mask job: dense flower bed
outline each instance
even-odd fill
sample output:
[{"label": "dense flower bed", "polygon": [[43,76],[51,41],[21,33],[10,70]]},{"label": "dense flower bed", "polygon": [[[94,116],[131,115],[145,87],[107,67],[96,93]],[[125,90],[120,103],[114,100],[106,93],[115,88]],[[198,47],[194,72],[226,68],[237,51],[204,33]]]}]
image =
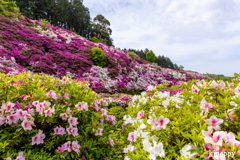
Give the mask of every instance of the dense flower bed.
[{"label": "dense flower bed", "polygon": [[233,158],[240,159],[240,134],[239,130],[240,116],[240,84],[239,86],[240,78],[236,78],[230,83],[222,81],[212,81],[208,82],[204,80],[193,80],[171,88],[167,91],[163,85],[153,87],[150,85],[146,87],[146,92],[142,92],[141,96],[133,96],[132,101],[127,109],[128,114],[123,117],[124,123],[121,137],[123,141],[128,142],[122,153],[126,153],[125,160],[134,159],[149,159],[153,160],[158,159],[191,159],[220,160]]},{"label": "dense flower bed", "polygon": [[[187,81],[195,78],[199,79],[210,78],[200,74],[187,73],[183,71],[178,71],[169,69],[165,69],[138,58],[134,60],[129,56],[125,50],[119,50],[109,46],[98,43],[94,43],[79,36],[74,33],[64,29],[52,26],[43,22],[31,20],[26,17],[23,19],[8,19],[0,16],[0,56],[5,56],[8,60],[12,57],[16,58],[16,63],[25,68],[31,71],[54,75],[59,77],[67,74],[75,79],[88,80],[92,89],[99,92],[125,92],[137,90],[144,90],[144,88],[147,84],[156,85],[163,83],[168,83],[171,85],[175,85],[179,83],[179,81]],[[90,56],[92,47],[100,47],[106,55],[105,63],[104,67],[95,66],[91,60]]]},{"label": "dense flower bed", "polygon": [[108,101],[98,100],[99,96],[89,88],[87,82],[78,82],[65,77],[61,79],[56,79],[50,76],[33,74],[28,72],[26,73],[10,76],[0,73],[0,159],[15,159],[16,157],[20,159],[46,159],[97,159],[116,159],[118,150],[117,140],[113,138],[112,134],[117,127],[116,117],[107,113]]}]

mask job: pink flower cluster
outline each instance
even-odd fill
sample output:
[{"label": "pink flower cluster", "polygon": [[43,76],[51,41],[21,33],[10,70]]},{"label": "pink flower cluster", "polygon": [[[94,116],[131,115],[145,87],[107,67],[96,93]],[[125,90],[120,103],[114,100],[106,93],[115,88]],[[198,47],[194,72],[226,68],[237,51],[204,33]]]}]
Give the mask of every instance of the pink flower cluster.
[{"label": "pink flower cluster", "polygon": [[[102,102],[99,103],[99,101],[95,101],[94,105],[91,105],[92,109],[93,107],[94,109],[102,114],[102,117],[105,117],[105,120],[108,121],[109,121],[113,124],[115,124],[116,120],[115,116],[111,115],[107,115],[107,110],[99,107],[98,104],[102,104],[100,103]],[[103,121],[103,119],[100,119],[100,125],[102,125]],[[103,104],[105,104],[108,102],[105,103],[104,101]]]},{"label": "pink flower cluster", "polygon": [[42,130],[39,130],[38,134],[36,136],[32,137],[32,145],[37,144],[38,145],[39,144],[43,144],[44,143],[43,139],[45,138],[45,133],[44,135]]},{"label": "pink flower cluster", "polygon": [[78,110],[78,111],[82,111],[83,110],[88,111],[88,105],[85,101],[85,104],[84,102],[80,102],[76,105],[74,106],[79,109]]},{"label": "pink flower cluster", "polygon": [[54,127],[54,135],[62,135],[66,134],[65,130],[66,129],[60,126],[58,128],[58,125],[55,129]]},{"label": "pink flower cluster", "polygon": [[0,125],[4,124],[4,123],[15,126],[18,125],[18,121],[21,120],[22,120],[22,122],[21,124],[25,131],[26,130],[32,130],[32,126],[35,126],[33,120],[34,122],[34,118],[31,116],[34,116],[34,111],[33,109],[29,109],[24,111],[21,109],[16,109],[19,107],[15,104],[11,102],[6,103],[8,104],[2,104],[0,111]]},{"label": "pink flower cluster", "polygon": [[160,130],[161,128],[166,129],[166,125],[169,123],[169,119],[167,118],[163,118],[165,117],[161,116],[157,119],[154,113],[152,118],[152,116],[149,116],[149,120],[148,118],[147,123],[152,125],[151,130]]},{"label": "pink flower cluster", "polygon": [[206,115],[209,111],[210,110],[214,107],[213,106],[212,104],[207,102],[205,99],[204,97],[200,104],[200,109],[204,112],[205,112]]},{"label": "pink flower cluster", "polygon": [[[66,113],[62,113],[61,112],[60,117],[62,117],[63,120],[67,120],[68,118],[69,126],[66,130],[68,133],[68,135],[78,136],[79,135],[78,132],[77,123],[78,125],[78,118],[76,118],[72,117],[70,108],[68,107],[66,111]],[[64,128],[60,127],[58,128],[57,126],[55,129],[55,134],[61,134],[61,135],[65,134],[65,132]]]},{"label": "pink flower cluster", "polygon": [[55,109],[54,107],[50,108],[51,103],[47,101],[45,101],[41,103],[38,101],[34,101],[32,104],[36,107],[36,111],[39,112],[39,113],[42,117],[44,112],[45,113],[45,117],[51,117],[53,113],[54,115],[55,113]]},{"label": "pink flower cluster", "polygon": [[79,145],[77,140],[72,142],[72,147],[71,145],[71,141],[69,141],[65,143],[60,147],[58,147],[58,149],[60,152],[60,153],[65,150],[68,150],[68,152],[75,151],[79,156],[81,146]]}]

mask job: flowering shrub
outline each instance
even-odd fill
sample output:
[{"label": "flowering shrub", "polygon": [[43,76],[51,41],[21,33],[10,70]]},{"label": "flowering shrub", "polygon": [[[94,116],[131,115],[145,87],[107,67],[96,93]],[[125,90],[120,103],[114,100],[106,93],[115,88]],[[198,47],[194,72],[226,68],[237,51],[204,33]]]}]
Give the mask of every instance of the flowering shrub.
[{"label": "flowering shrub", "polygon": [[123,128],[121,138],[127,143],[122,153],[126,153],[125,160],[132,159],[182,159],[217,159],[240,158],[240,134],[239,130],[240,114],[240,90],[239,84],[240,78],[237,78],[231,83],[220,81],[212,81],[208,82],[204,80],[194,80],[183,83],[180,85],[165,89],[165,85],[154,86],[148,85],[145,92],[138,96],[133,96],[128,108],[126,109],[128,114],[123,117],[124,122],[122,128]]},{"label": "flowering shrub", "polygon": [[[193,79],[209,79],[209,77],[194,73],[187,73],[187,72],[161,68],[155,64],[151,64],[138,57],[134,57],[137,59],[132,59],[125,50],[121,50],[99,43],[94,43],[79,36],[74,33],[67,30],[49,25],[47,22],[31,20],[26,17],[20,20],[4,18],[0,16],[0,30],[1,34],[0,43],[0,57],[5,56],[8,60],[12,57],[16,58],[16,63],[22,67],[34,72],[49,74],[60,78],[62,76],[68,75],[75,79],[85,80],[89,81],[90,85],[89,87],[98,92],[108,92],[112,93],[117,92],[128,92],[143,91],[146,84],[157,85],[164,83],[169,83],[169,85],[174,85],[179,84],[179,81],[187,81]],[[98,61],[91,56],[92,49],[96,47],[102,50],[101,54],[106,56],[105,60],[102,59]],[[104,66],[105,68],[99,67]]]},{"label": "flowering shrub", "polygon": [[[117,151],[116,141],[111,139],[111,135],[115,130],[116,118],[112,115],[108,115],[106,105],[99,100],[99,96],[88,87],[88,83],[74,80],[66,77],[58,79],[45,75],[34,75],[28,72],[12,76],[8,76],[0,72],[0,126],[1,130],[0,135],[0,159],[13,158],[17,157],[17,153],[20,153],[18,157],[26,157],[26,159],[79,159],[84,156],[87,159],[97,159],[112,158],[118,156]],[[111,155],[109,151],[111,149]]]}]

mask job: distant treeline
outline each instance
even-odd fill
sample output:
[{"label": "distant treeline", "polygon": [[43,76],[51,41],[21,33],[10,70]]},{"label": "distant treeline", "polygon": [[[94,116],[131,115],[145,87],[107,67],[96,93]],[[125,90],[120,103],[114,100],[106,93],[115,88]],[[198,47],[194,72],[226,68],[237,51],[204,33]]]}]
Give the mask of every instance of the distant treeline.
[{"label": "distant treeline", "polygon": [[[160,66],[165,68],[169,68],[179,70],[183,70],[184,67],[180,65],[179,67],[176,63],[173,63],[168,57],[159,55],[160,56],[156,56],[154,63],[156,63]],[[135,53],[141,58],[145,60],[146,60],[146,53],[150,50],[146,48],[144,51],[142,50],[128,49],[128,51],[131,51]]]},{"label": "distant treeline", "polygon": [[215,80],[222,80],[231,82],[231,79],[235,78],[233,77],[228,77],[221,74],[220,75],[212,74],[207,73],[206,75]]},{"label": "distant treeline", "polygon": [[109,27],[111,23],[106,19],[102,15],[94,18],[92,22],[92,18],[91,20],[89,9],[83,5],[83,0],[9,0],[15,2],[20,9],[21,14],[31,19],[36,20],[45,20],[50,21],[51,25],[56,26],[70,30],[75,32],[84,37],[89,39],[93,37],[96,37],[104,43],[109,45],[113,45],[113,41],[110,37],[112,31]]}]

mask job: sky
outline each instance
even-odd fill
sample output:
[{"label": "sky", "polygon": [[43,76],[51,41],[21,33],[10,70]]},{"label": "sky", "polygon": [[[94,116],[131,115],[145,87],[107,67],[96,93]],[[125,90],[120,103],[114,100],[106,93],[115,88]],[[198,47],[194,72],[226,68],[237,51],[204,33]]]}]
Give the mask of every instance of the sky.
[{"label": "sky", "polygon": [[111,24],[113,42],[115,46],[120,48],[143,49],[147,48],[155,53],[156,56],[161,55],[169,57],[173,63],[184,66],[184,70],[189,70],[203,73],[222,74],[226,76],[233,76],[234,73],[240,73],[240,0],[84,0],[84,5],[89,8],[92,20],[98,14],[102,14],[105,18],[109,20]]}]

